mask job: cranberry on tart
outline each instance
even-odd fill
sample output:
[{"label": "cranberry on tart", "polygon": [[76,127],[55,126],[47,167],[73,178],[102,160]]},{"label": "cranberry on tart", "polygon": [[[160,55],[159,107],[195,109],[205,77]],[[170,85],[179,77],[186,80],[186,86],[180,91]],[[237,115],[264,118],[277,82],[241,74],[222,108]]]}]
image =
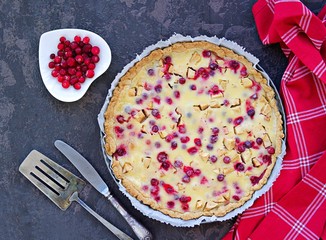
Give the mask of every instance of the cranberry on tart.
[{"label": "cranberry on tart", "polygon": [[252,197],[253,193],[265,184],[281,151],[281,143],[283,136],[282,119],[276,104],[274,90],[267,84],[267,80],[257,71],[247,59],[226,48],[206,41],[177,43],[162,49],[156,49],[138,62],[120,79],[105,113],[105,148],[108,155],[112,156],[112,167],[114,174],[122,183],[130,194],[145,204],[170,216],[187,220],[205,216],[222,216],[239,207]]}]

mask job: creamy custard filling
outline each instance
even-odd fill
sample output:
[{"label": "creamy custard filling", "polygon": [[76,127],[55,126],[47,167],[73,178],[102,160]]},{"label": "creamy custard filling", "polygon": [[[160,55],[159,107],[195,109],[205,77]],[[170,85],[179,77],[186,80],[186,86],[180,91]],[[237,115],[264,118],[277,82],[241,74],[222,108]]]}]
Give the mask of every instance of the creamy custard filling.
[{"label": "creamy custard filling", "polygon": [[107,133],[114,141],[114,146],[107,149],[114,159],[113,166],[116,174],[136,190],[140,200],[144,201],[168,214],[172,212],[183,214],[191,212],[195,218],[231,204],[235,205],[243,198],[251,195],[255,187],[264,177],[269,166],[275,159],[275,150],[281,135],[274,127],[280,125],[280,116],[275,104],[271,104],[274,92],[254,74],[249,73],[246,64],[205,48],[187,48],[180,51],[172,51],[164,54],[158,59],[147,63],[138,70],[119,94],[119,99],[115,102],[113,120]]}]

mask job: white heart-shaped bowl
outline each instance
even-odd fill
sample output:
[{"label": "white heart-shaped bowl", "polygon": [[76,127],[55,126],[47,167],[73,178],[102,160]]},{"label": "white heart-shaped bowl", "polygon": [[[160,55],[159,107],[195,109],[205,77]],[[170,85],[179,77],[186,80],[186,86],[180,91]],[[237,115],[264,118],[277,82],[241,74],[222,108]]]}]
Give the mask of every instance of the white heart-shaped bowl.
[{"label": "white heart-shaped bowl", "polygon": [[[103,38],[96,34],[90,31],[79,29],[59,29],[57,30],[50,31],[41,35],[40,39],[39,48],[39,64],[41,76],[46,87],[52,96],[61,101],[66,102],[73,102],[78,100],[83,97],[86,92],[93,81],[94,81],[106,71],[110,65],[112,57],[111,54],[111,50],[109,46]],[[63,88],[60,82],[55,78],[51,75],[52,69],[49,68],[48,65],[51,60],[49,55],[52,53],[56,54],[58,50],[57,46],[59,42],[59,38],[62,36],[66,37],[66,39],[72,41],[77,34],[82,38],[86,36],[90,37],[90,42],[93,46],[97,46],[101,49],[99,55],[100,61],[96,65],[94,78],[86,78],[85,82],[81,84],[81,89],[77,90],[71,86],[67,89]]]}]

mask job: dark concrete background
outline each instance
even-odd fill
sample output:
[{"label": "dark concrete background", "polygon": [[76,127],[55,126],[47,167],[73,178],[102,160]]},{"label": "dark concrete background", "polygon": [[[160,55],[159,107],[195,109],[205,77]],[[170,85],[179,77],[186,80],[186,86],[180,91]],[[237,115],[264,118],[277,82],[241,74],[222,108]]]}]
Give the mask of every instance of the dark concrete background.
[{"label": "dark concrete background", "polygon": [[[101,153],[97,115],[101,108],[111,82],[119,71],[147,46],[170,37],[174,32],[196,36],[203,34],[224,37],[237,42],[259,58],[263,67],[278,86],[287,62],[278,46],[263,46],[258,37],[251,11],[254,1],[250,0],[184,0],[176,1],[168,0],[162,1],[140,0],[90,1],[38,0],[0,0],[0,189],[1,196],[0,205],[0,239],[116,239],[111,233],[78,205],[74,204],[65,212],[60,210],[18,172],[19,165],[32,149],[37,149],[79,176],[70,163],[53,146],[55,139],[62,139],[78,149],[94,166],[111,187],[113,193],[123,206],[137,219],[150,229],[156,239],[220,239],[231,227],[234,220],[218,223],[205,224],[192,228],[177,228],[149,219],[133,208],[128,200],[119,191],[110,176]],[[58,28],[80,28],[90,30],[102,36],[110,45],[113,56],[111,65],[107,72],[95,81],[82,99],[73,103],[64,103],[57,100],[49,94],[43,84],[38,67],[38,49],[39,39],[42,33]],[[89,186],[84,189],[82,198],[99,213],[135,239],[135,235],[113,208],[100,194]],[[316,14],[325,3],[325,0],[304,1]]]}]

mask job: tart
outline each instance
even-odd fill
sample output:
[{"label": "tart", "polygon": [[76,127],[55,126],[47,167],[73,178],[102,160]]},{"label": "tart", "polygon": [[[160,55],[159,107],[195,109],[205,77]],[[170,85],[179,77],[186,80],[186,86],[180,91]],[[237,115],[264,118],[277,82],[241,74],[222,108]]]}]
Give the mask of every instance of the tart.
[{"label": "tart", "polygon": [[122,76],[114,91],[105,113],[105,149],[108,155],[112,157],[112,167],[113,173],[131,195],[152,208],[172,217],[187,220],[205,216],[222,216],[241,206],[252,197],[253,193],[264,186],[281,151],[281,144],[283,136],[282,119],[276,103],[274,90],[268,85],[266,80],[245,57],[239,55],[227,48],[203,41],[175,43],[165,48],[153,50],[150,54],[139,61]]}]

